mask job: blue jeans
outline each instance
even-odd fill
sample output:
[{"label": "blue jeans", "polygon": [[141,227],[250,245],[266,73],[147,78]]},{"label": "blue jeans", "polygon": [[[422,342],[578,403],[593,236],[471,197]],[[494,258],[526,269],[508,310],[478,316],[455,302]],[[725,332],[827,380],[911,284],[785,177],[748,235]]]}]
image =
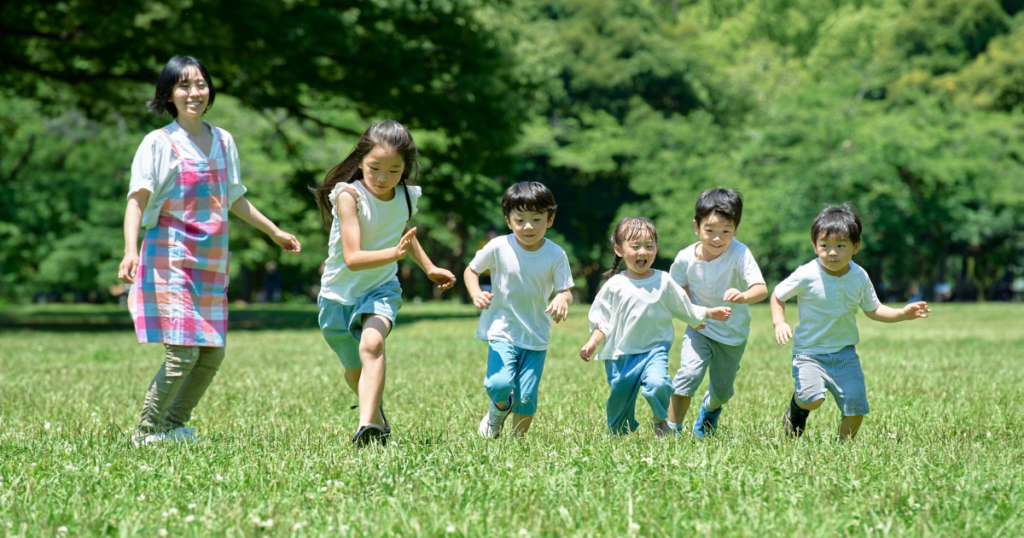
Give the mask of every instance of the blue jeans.
[{"label": "blue jeans", "polygon": [[520,415],[532,415],[536,413],[537,407],[538,390],[546,355],[546,350],[531,350],[517,347],[510,343],[501,341],[490,341],[487,362],[487,370],[484,386],[491,401],[498,405],[507,403],[510,393],[513,397],[512,413]]},{"label": "blue jeans", "polygon": [[646,352],[632,355],[623,355],[614,360],[605,361],[606,374],[611,391],[607,404],[607,422],[610,433],[617,435],[626,434],[636,429],[639,425],[635,418],[635,407],[637,396],[642,393],[650,406],[655,417],[660,420],[666,420],[668,415],[668,407],[673,389],[671,378],[667,375],[668,353],[671,343],[663,343]]}]

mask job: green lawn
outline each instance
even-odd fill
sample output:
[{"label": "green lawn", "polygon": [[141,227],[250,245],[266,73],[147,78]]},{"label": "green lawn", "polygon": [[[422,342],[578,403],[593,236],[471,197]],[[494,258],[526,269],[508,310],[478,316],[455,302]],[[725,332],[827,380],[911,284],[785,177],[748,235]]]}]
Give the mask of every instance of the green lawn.
[{"label": "green lawn", "polygon": [[[872,409],[855,443],[832,443],[839,416],[831,400],[810,418],[808,434],[795,443],[783,437],[779,420],[792,391],[789,349],[774,345],[767,306],[754,307],[754,326],[732,402],[726,407],[719,436],[709,441],[655,439],[647,423],[633,436],[612,439],[604,431],[604,402],[608,392],[601,363],[583,363],[576,353],[587,337],[586,306],[573,306],[568,323],[555,327],[540,394],[540,410],[529,438],[484,441],[474,431],[487,405],[482,383],[487,345],[472,338],[476,322],[472,307],[428,304],[406,307],[388,343],[387,411],[396,433],[387,449],[353,450],[348,444],[358,418],[339,363],[320,337],[312,308],[233,310],[238,323],[229,336],[228,358],[192,422],[204,443],[131,448],[125,432],[135,424],[146,386],[161,362],[161,347],[137,345],[132,331],[108,325],[128,315],[112,309],[8,308],[5,320],[20,327],[0,326],[0,536],[87,535],[167,535],[482,536],[845,536],[1023,536],[1024,520],[1024,307],[1017,305],[936,305],[930,319],[887,326],[859,317],[862,339],[859,351],[865,370]],[[286,321],[284,329],[268,329],[277,315]],[[672,348],[671,374],[678,360],[679,341]],[[638,417],[650,416],[645,403],[638,404]]]}]

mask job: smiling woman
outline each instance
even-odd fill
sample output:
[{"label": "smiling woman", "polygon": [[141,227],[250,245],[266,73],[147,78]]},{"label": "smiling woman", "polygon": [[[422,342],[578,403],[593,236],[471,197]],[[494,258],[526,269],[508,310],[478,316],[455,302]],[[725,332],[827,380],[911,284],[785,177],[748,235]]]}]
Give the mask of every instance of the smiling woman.
[{"label": "smiling woman", "polygon": [[[166,111],[176,119],[169,125],[146,136],[135,155],[124,223],[125,254],[119,268],[119,279],[133,285],[128,299],[139,343],[164,343],[166,360],[149,387],[134,440],[137,445],[168,440],[195,441],[194,430],[185,427],[193,409],[204,394],[224,358],[227,325],[228,241],[228,210],[265,233],[288,252],[298,253],[301,245],[293,235],[282,231],[246,200],[241,178],[237,149],[230,134],[201,120],[215,99],[215,90],[205,66],[195,58],[175,55],[162,70],[149,109],[158,115]],[[140,253],[137,245],[140,225],[147,229]]]}]

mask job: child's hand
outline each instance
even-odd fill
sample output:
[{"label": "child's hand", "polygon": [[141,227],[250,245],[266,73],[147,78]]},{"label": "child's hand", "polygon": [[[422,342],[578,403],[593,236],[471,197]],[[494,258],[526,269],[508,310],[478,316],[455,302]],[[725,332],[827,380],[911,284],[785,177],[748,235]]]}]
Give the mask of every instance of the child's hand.
[{"label": "child's hand", "polygon": [[776,340],[778,344],[783,345],[789,342],[792,337],[793,333],[791,327],[787,323],[783,322],[775,325],[775,330]]},{"label": "child's hand", "polygon": [[418,228],[414,227],[406,232],[400,239],[399,244],[394,248],[395,252],[394,256],[396,260],[402,260],[405,258],[408,251],[411,247],[412,241]]},{"label": "child's hand", "polygon": [[907,304],[902,310],[902,320],[911,320],[919,318],[926,318],[931,311],[925,301],[918,302]]},{"label": "child's hand", "polygon": [[746,301],[746,299],[742,292],[734,288],[729,288],[725,293],[723,297],[723,301],[728,302],[732,302],[738,304],[744,304]]},{"label": "child's hand", "polygon": [[280,230],[279,230],[271,236],[273,241],[281,247],[285,252],[294,253],[298,253],[301,251],[301,247],[300,243],[294,235]]},{"label": "child's hand", "polygon": [[477,308],[481,310],[485,310],[489,308],[493,295],[492,293],[486,291],[482,291],[473,297],[473,303]]},{"label": "child's hand", "polygon": [[136,274],[140,261],[137,253],[127,253],[120,264],[119,269],[118,277],[122,282],[130,284],[134,282],[134,278]]},{"label": "child's hand", "polygon": [[567,299],[559,293],[551,302],[545,311],[545,313],[551,314],[553,320],[557,323],[567,319],[569,305]]},{"label": "child's hand", "polygon": [[580,357],[585,361],[589,362],[597,348],[597,344],[592,341],[588,341],[582,348],[580,352]]},{"label": "child's hand", "polygon": [[731,307],[716,307],[712,308],[706,308],[706,317],[714,320],[723,321],[727,321],[731,315]]},{"label": "child's hand", "polygon": [[[435,267],[428,271],[426,273],[429,279],[438,285],[438,287],[443,291],[451,288],[456,283],[456,279],[453,273],[446,269]],[[413,228],[406,234],[411,242],[412,236],[408,234],[414,234],[417,228]]]}]

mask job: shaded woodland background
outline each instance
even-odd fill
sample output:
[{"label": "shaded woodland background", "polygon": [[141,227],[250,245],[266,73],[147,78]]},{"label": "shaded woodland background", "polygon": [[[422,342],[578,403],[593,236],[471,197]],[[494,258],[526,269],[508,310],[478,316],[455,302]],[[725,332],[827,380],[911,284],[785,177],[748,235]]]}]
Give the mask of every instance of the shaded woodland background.
[{"label": "shaded woodland background", "polygon": [[[606,241],[614,222],[623,215],[647,215],[659,225],[661,268],[695,238],[691,222],[696,193],[716,185],[740,189],[747,203],[738,237],[751,248],[771,286],[813,256],[808,227],[824,203],[853,201],[867,227],[858,262],[867,268],[884,299],[1019,299],[1024,284],[1024,0],[765,0],[761,1],[605,0],[378,0],[164,0],[71,0],[63,2],[7,2],[0,5],[0,304],[36,301],[117,302],[117,266],[123,254],[122,224],[132,156],[145,134],[171,121],[145,111],[161,66],[174,54],[194,55],[207,64],[219,93],[207,119],[231,132],[238,142],[248,196],[261,210],[304,242],[301,256],[285,256],[260,233],[236,220],[231,232],[231,299],[308,302],[315,292],[328,241],[307,188],[344,157],[368,123],[391,117],[410,126],[422,152],[424,199],[415,223],[433,260],[460,275],[489,227],[505,230],[499,206],[502,190],[514,181],[537,180],[549,185],[560,205],[551,237],[568,251],[583,301],[594,295],[611,260]],[[429,282],[409,262],[400,272],[407,298],[433,296]]]}]

